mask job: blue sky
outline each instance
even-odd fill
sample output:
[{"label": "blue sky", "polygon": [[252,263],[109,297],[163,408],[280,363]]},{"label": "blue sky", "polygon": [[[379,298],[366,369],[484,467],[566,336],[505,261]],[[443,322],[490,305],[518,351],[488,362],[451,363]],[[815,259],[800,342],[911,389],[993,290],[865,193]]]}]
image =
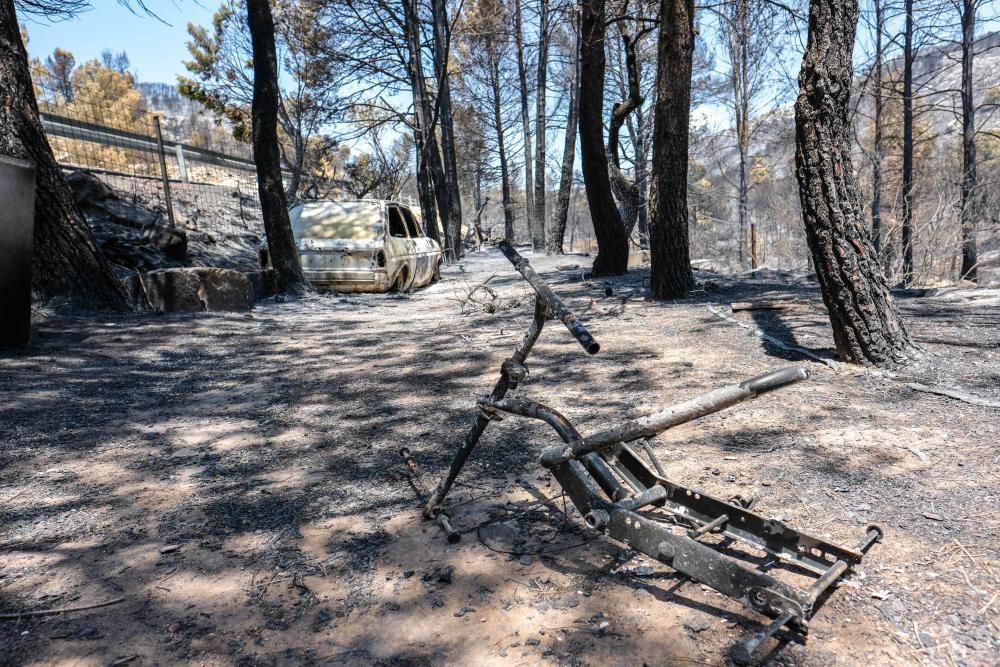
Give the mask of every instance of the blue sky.
[{"label": "blue sky", "polygon": [[197,25],[210,26],[212,15],[219,5],[218,0],[208,0],[200,3],[194,0],[179,0],[149,3],[161,20],[141,14],[137,15],[112,0],[96,0],[90,10],[70,20],[53,23],[22,18],[29,31],[28,53],[43,59],[57,47],[70,50],[78,63],[100,57],[101,50],[110,49],[115,52],[126,51],[130,59],[132,68],[140,81],[176,83],[176,76],[185,72],[182,61],[188,58],[186,25],[190,22]]}]

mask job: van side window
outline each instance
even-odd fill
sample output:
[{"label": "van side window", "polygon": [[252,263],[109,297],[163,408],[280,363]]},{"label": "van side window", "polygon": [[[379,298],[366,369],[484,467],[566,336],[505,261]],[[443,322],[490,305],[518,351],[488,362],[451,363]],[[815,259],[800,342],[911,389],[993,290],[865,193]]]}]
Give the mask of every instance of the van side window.
[{"label": "van side window", "polygon": [[400,208],[401,211],[406,222],[407,229],[408,229],[410,238],[419,238],[423,236],[419,226],[410,211],[405,208]]},{"label": "van side window", "polygon": [[407,238],[406,227],[403,217],[399,208],[395,206],[388,207],[389,232],[392,237],[403,238]]}]

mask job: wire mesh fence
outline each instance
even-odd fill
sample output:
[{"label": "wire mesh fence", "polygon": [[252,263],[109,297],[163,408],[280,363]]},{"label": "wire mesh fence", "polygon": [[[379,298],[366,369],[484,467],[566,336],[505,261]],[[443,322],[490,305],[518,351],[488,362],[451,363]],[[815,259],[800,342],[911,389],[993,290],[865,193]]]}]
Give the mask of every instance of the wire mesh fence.
[{"label": "wire mesh fence", "polygon": [[207,132],[185,118],[150,112],[141,92],[133,86],[129,74],[95,66],[91,72],[75,73],[72,81],[60,80],[44,68],[34,68],[33,77],[42,124],[57,161],[66,171],[81,170],[95,175],[120,198],[151,213],[157,223],[216,233],[264,235],[256,186],[256,172],[250,147],[225,136],[225,131]]}]

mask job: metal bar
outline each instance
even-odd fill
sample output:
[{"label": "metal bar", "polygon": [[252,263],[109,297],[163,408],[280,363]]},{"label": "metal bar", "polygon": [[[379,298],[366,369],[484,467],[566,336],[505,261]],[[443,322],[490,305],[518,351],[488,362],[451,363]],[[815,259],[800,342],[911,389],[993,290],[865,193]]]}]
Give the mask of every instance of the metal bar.
[{"label": "metal bar", "polygon": [[[421,502],[425,502],[429,495],[421,474],[420,470],[412,456],[408,447],[402,447],[399,452],[409,472],[409,479],[413,488]],[[450,523],[449,517],[443,512],[436,517],[438,523],[446,534],[447,542],[453,545],[461,540],[461,533],[454,530]]]},{"label": "metal bar", "polygon": [[[157,138],[142,134],[42,112],[40,115],[44,131],[48,135],[121,148],[143,151],[157,151]],[[175,142],[165,141],[164,146],[182,146],[187,156],[192,160],[229,168],[255,172],[256,168],[253,160]]]},{"label": "metal bar", "polygon": [[651,505],[664,501],[667,497],[667,489],[659,485],[654,485],[641,493],[616,503],[620,508],[633,511]]},{"label": "metal bar", "polygon": [[[533,319],[528,331],[511,356],[501,367],[501,374],[488,399],[487,403],[495,403],[504,397],[509,389],[515,387],[520,377],[519,372],[526,358],[539,336],[546,320],[548,309],[545,303],[540,297],[536,297]],[[440,506],[490,421],[487,415],[481,411],[452,460],[447,476],[442,480],[431,495],[424,508],[424,517],[435,518],[440,512]]]},{"label": "metal bar", "polygon": [[484,407],[544,421],[555,429],[565,443],[581,438],[579,432],[567,418],[553,408],[538,402],[526,399],[502,399],[494,401],[482,400],[478,403]]},{"label": "metal bar", "polygon": [[530,266],[527,259],[520,255],[508,241],[503,241],[498,244],[499,248],[516,269],[529,283],[538,295],[546,304],[554,317],[562,322],[585,350],[590,354],[597,354],[601,347],[586,328],[555,294]]},{"label": "metal bar", "polygon": [[153,115],[152,117],[157,139],[157,149],[162,177],[162,180],[167,213],[170,227],[175,227],[175,222],[170,189],[170,184],[166,166],[165,155],[159,116]]},{"label": "metal bar", "polygon": [[[481,400],[478,405],[487,410],[498,410],[530,418],[538,419],[547,423],[555,429],[565,443],[580,439],[580,434],[565,416],[549,406],[527,399],[502,399],[497,401]],[[588,455],[580,458],[584,465],[604,491],[614,500],[619,500],[627,497],[628,493],[624,487],[615,477],[609,466],[597,455]]]},{"label": "metal bar", "polygon": [[189,184],[189,179],[187,171],[183,147],[181,144],[175,144],[175,151],[180,177],[184,184]]},{"label": "metal bar", "polygon": [[793,614],[787,613],[776,619],[763,630],[755,634],[751,637],[734,645],[730,651],[730,656],[736,664],[745,665],[752,663],[753,655],[764,642],[771,637],[781,628],[790,622],[793,618]]},{"label": "metal bar", "polygon": [[584,467],[592,476],[605,493],[614,501],[620,501],[629,497],[629,491],[615,477],[611,469],[604,460],[598,454],[589,454],[584,456],[580,459]]},{"label": "metal bar", "polygon": [[718,389],[662,411],[564,445],[550,448],[543,453],[542,464],[551,467],[588,453],[600,451],[614,445],[656,435],[670,428],[719,411],[773,390],[808,378],[808,373],[803,367],[788,367],[732,386]]},{"label": "metal bar", "polygon": [[698,528],[688,531],[688,536],[693,539],[696,539],[706,534],[723,525],[729,521],[728,515],[724,514],[709,522],[704,524]]}]

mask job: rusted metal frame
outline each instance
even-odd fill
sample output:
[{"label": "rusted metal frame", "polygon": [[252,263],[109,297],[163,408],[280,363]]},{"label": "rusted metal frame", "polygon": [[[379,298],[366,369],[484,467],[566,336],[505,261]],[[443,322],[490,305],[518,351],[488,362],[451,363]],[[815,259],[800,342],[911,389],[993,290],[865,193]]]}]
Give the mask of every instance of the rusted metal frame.
[{"label": "rusted metal frame", "polygon": [[[536,296],[533,318],[530,327],[510,358],[502,364],[500,376],[487,400],[491,403],[501,399],[523,379],[527,373],[524,363],[541,332],[548,314],[548,307],[543,299]],[[450,465],[448,474],[437,486],[425,505],[424,516],[428,518],[435,518],[440,512],[440,506],[479,440],[491,420],[490,416],[481,410],[475,422],[467,434],[461,446],[456,452]]]},{"label": "rusted metal frame", "polygon": [[792,529],[780,522],[731,503],[666,479],[653,472],[631,448],[622,445],[617,458],[619,465],[644,486],[662,485],[667,491],[667,500],[660,506],[665,510],[700,526],[711,523],[725,513],[729,519],[720,530],[720,534],[760,549],[786,562],[791,562],[818,574],[823,574],[839,559],[853,565],[861,561],[862,553]]},{"label": "rusted metal frame", "polygon": [[[791,623],[794,619],[793,614],[786,612],[778,617],[761,631],[735,644],[730,651],[731,656],[734,662],[741,665],[750,664],[753,660],[754,655],[764,641],[775,635],[782,627]],[[813,583],[807,591],[813,606],[838,579],[850,569],[849,565],[843,561],[837,561],[827,572]],[[865,553],[876,543],[882,539],[883,535],[881,529],[876,526],[869,526],[865,539],[857,548],[857,552]]]},{"label": "rusted metal frame", "polygon": [[552,472],[574,504],[587,518],[587,523],[610,537],[667,565],[771,617],[777,617],[787,613],[792,614],[794,623],[806,627],[811,610],[811,599],[807,592],[785,583],[768,574],[752,570],[730,557],[724,555],[709,546],[674,532],[667,525],[650,519],[636,512],[619,507],[600,496],[600,491],[589,477],[579,462],[574,460],[552,467]]},{"label": "rusted metal frame", "polygon": [[[827,590],[856,564],[867,550],[882,538],[882,530],[870,525],[864,542],[856,550],[847,549],[792,531],[779,522],[768,520],[744,509],[737,503],[727,503],[672,483],[650,470],[628,446],[620,445],[614,452],[602,451],[602,456],[612,455],[610,464],[627,477],[636,489],[644,489],[633,497],[613,503],[602,497],[608,490],[593,477],[580,459],[595,456],[592,451],[556,464],[550,470],[591,527],[646,554],[774,619],[764,630],[735,645],[730,653],[738,664],[748,664],[761,644],[786,625],[805,633],[817,602]],[[726,532],[731,523],[730,515],[741,520],[749,516],[761,522],[763,535],[728,535],[781,556],[821,575],[805,590],[786,583],[766,573],[755,570],[697,540],[716,527]],[[484,407],[543,420],[553,426],[566,443],[579,441],[578,432],[566,418],[551,408],[526,399],[495,402]],[[669,526],[633,511],[652,504],[659,504],[669,511],[703,525],[685,536],[673,532]],[[793,533],[797,541],[794,549],[775,549],[773,537],[789,538]],[[716,517],[690,511],[684,503],[711,504]],[[831,552],[847,555],[830,564],[826,561],[812,562],[809,556],[830,557]],[[780,374],[768,374],[766,383],[774,389]],[[681,502],[671,502],[670,497],[675,494]],[[760,377],[743,384],[753,386]]]},{"label": "rusted metal frame", "polygon": [[[767,518],[740,506],[673,482],[655,473],[627,444],[603,449],[607,462],[596,457],[594,452],[581,453],[578,457],[600,486],[614,502],[623,500],[624,487],[609,472],[612,467],[634,489],[638,497],[658,485],[665,490],[665,497],[657,502],[661,508],[699,527],[710,525],[724,535],[760,549],[786,562],[791,562],[821,576],[840,559],[852,565],[861,561],[862,553],[797,531],[774,519]],[[527,399],[483,402],[489,408],[542,420],[552,425],[568,447],[592,440],[593,436],[581,439],[576,429],[561,415],[551,408]],[[625,433],[632,432],[623,426],[604,432]],[[546,455],[561,448],[553,446],[543,454],[543,465]],[[736,387],[752,386],[759,377]],[[786,372],[777,377],[789,378],[797,376]],[[774,373],[761,377],[774,379]],[[726,521],[716,523],[725,514]],[[613,481],[605,481],[608,475]]]},{"label": "rusted metal frame", "polygon": [[[576,506],[585,516],[587,524],[608,536],[671,567],[695,580],[705,584],[757,611],[776,620],[765,629],[733,647],[732,656],[739,662],[749,662],[759,646],[784,626],[806,633],[818,599],[851,568],[849,564],[840,559],[806,590],[786,583],[767,573],[755,570],[699,541],[672,531],[669,526],[610,502],[600,496],[600,491],[577,460],[571,460],[553,467],[552,473]],[[862,553],[881,538],[881,530],[871,526],[865,541],[857,550]]]},{"label": "rusted metal frame", "polygon": [[613,447],[618,444],[656,435],[668,429],[754,398],[770,391],[807,379],[809,373],[802,367],[787,367],[732,386],[717,389],[667,409],[575,441],[547,449],[542,456],[542,465],[550,467],[590,452],[597,452]]},{"label": "rusted metal frame", "polygon": [[[502,252],[535,291],[535,309],[533,319],[528,331],[509,359],[502,364],[500,377],[487,400],[493,402],[503,399],[509,390],[514,389],[527,374],[525,361],[542,330],[545,321],[549,315],[559,319],[589,354],[596,354],[601,347],[586,328],[530,266],[527,260],[518,253],[507,241],[498,244]],[[447,476],[439,483],[425,505],[423,513],[426,518],[435,518],[440,512],[440,506],[490,421],[490,416],[480,409],[480,413],[451,462]],[[592,466],[598,469],[600,464],[592,462]],[[615,479],[608,470],[610,481]]]}]

